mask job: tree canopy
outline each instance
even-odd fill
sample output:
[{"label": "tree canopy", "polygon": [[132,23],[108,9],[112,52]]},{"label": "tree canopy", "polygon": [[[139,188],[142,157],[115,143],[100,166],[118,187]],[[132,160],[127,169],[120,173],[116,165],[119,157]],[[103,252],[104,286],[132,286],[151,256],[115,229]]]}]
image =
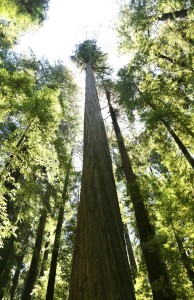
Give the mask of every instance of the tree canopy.
[{"label": "tree canopy", "polygon": [[[49,2],[45,0],[3,0],[0,4],[0,299],[43,299],[99,300],[106,299],[137,300],[192,299],[194,284],[193,222],[194,218],[193,190],[194,166],[194,116],[193,111],[194,95],[194,56],[193,1],[154,1],[128,0],[121,5],[117,23],[117,32],[120,50],[130,54],[130,60],[118,72],[113,79],[107,57],[94,39],[87,39],[76,46],[71,58],[78,67],[86,71],[85,117],[83,122],[79,107],[79,90],[73,73],[59,60],[51,64],[46,58],[37,58],[32,52],[29,56],[16,54],[13,49],[21,34],[39,27],[46,18]],[[84,137],[82,142],[82,129],[84,123]]]}]

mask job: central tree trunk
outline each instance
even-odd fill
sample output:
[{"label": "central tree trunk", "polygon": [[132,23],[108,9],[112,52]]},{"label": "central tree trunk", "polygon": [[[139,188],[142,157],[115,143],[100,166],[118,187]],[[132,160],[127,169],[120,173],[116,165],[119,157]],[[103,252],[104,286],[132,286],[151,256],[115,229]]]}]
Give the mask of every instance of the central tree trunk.
[{"label": "central tree trunk", "polygon": [[135,299],[134,291],[125,247],[120,213],[113,174],[111,161],[105,129],[102,117],[98,98],[95,86],[95,82],[92,68],[89,62],[86,67],[86,86],[85,107],[84,130],[84,151],[81,196],[78,214],[78,221],[73,259],[69,300],[128,300]]}]

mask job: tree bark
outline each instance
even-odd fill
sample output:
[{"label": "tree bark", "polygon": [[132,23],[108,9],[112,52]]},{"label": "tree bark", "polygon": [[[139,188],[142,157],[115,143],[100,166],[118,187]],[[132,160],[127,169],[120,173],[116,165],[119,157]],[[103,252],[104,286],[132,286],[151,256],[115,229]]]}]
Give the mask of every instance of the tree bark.
[{"label": "tree bark", "polygon": [[70,161],[68,165],[64,185],[62,196],[62,202],[59,211],[57,225],[56,230],[54,243],[52,253],[51,263],[50,267],[48,283],[47,288],[46,300],[53,300],[54,296],[54,291],[56,272],[57,266],[57,262],[60,244],[60,240],[62,228],[64,212],[64,207],[67,197],[68,184],[69,180],[70,171],[71,163],[71,158]]},{"label": "tree bark", "polygon": [[194,289],[194,275],[193,264],[191,260],[187,254],[184,247],[182,240],[176,231],[173,224],[172,217],[171,220],[171,224],[174,234],[177,244],[179,252],[181,259],[182,262],[184,266],[187,273],[188,278],[191,282]]},{"label": "tree bark", "polygon": [[16,290],[19,279],[20,274],[22,267],[23,260],[25,255],[25,253],[23,253],[23,254],[19,256],[15,272],[12,280],[12,284],[10,290],[10,300],[13,300],[15,295]]},{"label": "tree bark", "polygon": [[155,237],[155,231],[150,221],[147,209],[146,209],[142,195],[135,175],[132,168],[120,129],[117,120],[114,109],[111,104],[110,92],[106,90],[106,94],[113,125],[122,161],[124,171],[128,186],[129,193],[132,201],[136,220],[137,227],[139,232],[142,250],[148,273],[150,283],[152,290],[153,295],[153,299],[158,300],[163,300],[165,299],[172,300],[177,298],[172,290],[171,285],[169,281],[168,274],[165,266],[160,256],[159,248],[157,244],[154,239]]},{"label": "tree bark", "polygon": [[170,12],[162,14],[162,16],[158,18],[158,21],[175,20],[177,18],[178,18],[182,19],[187,18],[188,14],[188,9],[182,9],[182,10]]},{"label": "tree bark", "polygon": [[[162,118],[160,118],[160,122],[164,125],[174,140],[178,147],[181,151],[191,166],[193,169],[194,167],[194,159],[189,152],[186,147],[174,131],[168,123]],[[153,103],[151,103],[151,101],[147,99],[146,101],[147,103],[154,111],[157,110],[157,109]],[[143,97],[143,94],[139,89],[136,85],[136,87],[137,89],[141,96],[142,95]]]},{"label": "tree bark", "polygon": [[127,225],[125,224],[123,224],[123,228],[124,234],[127,250],[130,263],[131,267],[132,274],[134,281],[137,276],[137,266],[133,250],[131,242],[128,231]]},{"label": "tree bark", "polygon": [[192,264],[193,265],[185,250],[183,243],[181,239],[177,234],[176,232],[175,235],[175,236],[178,247],[182,262],[186,270],[188,278],[191,282],[194,288],[194,272],[193,268]]},{"label": "tree bark", "polygon": [[45,243],[45,248],[43,257],[41,266],[39,276],[39,278],[43,276],[44,276],[45,266],[48,259],[49,252],[49,248],[50,240],[49,242],[50,231],[47,237],[47,239]]},{"label": "tree bark", "polygon": [[38,274],[38,267],[40,256],[40,254],[42,243],[44,232],[45,227],[46,223],[47,213],[49,205],[49,201],[51,193],[51,188],[50,184],[47,184],[47,189],[45,194],[45,198],[43,200],[44,206],[42,210],[37,231],[37,235],[33,253],[30,266],[22,295],[21,300],[28,300],[32,299],[32,298],[31,294]]},{"label": "tree bark", "polygon": [[189,163],[192,167],[193,169],[194,167],[194,159],[189,152],[183,143],[179,138],[174,131],[170,126],[165,120],[161,119],[161,121],[167,129],[170,134],[173,138],[176,143],[183,154]]},{"label": "tree bark", "polygon": [[94,79],[93,71],[90,62],[86,66],[86,84],[85,105],[84,128],[84,145],[83,168],[81,190],[80,203],[78,211],[78,219],[73,257],[69,300],[128,300],[135,299],[134,291],[123,236],[122,225],[115,185],[110,154],[104,125],[102,117]]}]

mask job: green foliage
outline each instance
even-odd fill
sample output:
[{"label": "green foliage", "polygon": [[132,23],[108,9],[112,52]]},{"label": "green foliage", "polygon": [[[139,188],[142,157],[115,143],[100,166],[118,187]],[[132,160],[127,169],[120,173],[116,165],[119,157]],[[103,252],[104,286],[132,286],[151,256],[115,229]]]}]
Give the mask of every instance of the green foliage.
[{"label": "green foliage", "polygon": [[76,63],[78,67],[85,68],[85,67],[87,63],[91,63],[92,66],[94,70],[98,73],[98,72],[102,73],[102,71],[105,71],[107,67],[106,66],[107,54],[103,54],[103,53],[99,47],[97,47],[96,40],[85,40],[84,42],[78,45],[76,45],[76,49],[73,56],[71,56],[72,61]]}]

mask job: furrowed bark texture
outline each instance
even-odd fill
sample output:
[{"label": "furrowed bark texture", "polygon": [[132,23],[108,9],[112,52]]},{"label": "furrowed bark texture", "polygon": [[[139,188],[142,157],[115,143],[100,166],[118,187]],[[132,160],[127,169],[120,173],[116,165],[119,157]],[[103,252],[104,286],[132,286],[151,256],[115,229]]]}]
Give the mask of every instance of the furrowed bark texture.
[{"label": "furrowed bark texture", "polygon": [[[123,168],[128,186],[129,192],[133,205],[136,221],[137,227],[139,232],[142,250],[145,261],[152,290],[154,300],[175,300],[176,298],[170,284],[167,271],[165,266],[160,256],[159,248],[155,241],[154,242],[155,231],[150,221],[139,186],[132,168],[120,129],[117,120],[115,113],[110,101],[110,94],[107,90],[106,94],[108,102],[110,112],[117,141],[122,161]],[[150,244],[151,241],[152,247]]]},{"label": "furrowed bark texture", "polygon": [[93,71],[89,62],[86,67],[86,89],[85,108],[84,131],[84,152],[82,182],[80,203],[78,213],[78,220],[72,267],[69,300],[127,300],[135,299],[130,271],[127,258],[122,229],[122,225],[118,203],[110,156],[105,129],[95,86]]},{"label": "furrowed bark texture", "polygon": [[52,253],[51,263],[50,267],[48,283],[47,288],[46,300],[53,300],[54,296],[55,276],[56,278],[57,262],[60,244],[60,240],[62,228],[64,212],[64,206],[67,198],[67,194],[69,178],[70,173],[71,159],[68,166],[67,173],[65,179],[62,197],[62,202],[61,206],[59,210],[57,225],[56,230],[54,243]]}]

